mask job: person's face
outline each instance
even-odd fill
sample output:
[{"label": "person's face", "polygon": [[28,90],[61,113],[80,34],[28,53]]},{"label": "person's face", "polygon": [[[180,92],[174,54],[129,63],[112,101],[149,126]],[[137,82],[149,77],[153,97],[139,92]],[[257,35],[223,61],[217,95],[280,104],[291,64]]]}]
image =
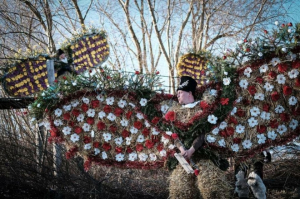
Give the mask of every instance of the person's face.
[{"label": "person's face", "polygon": [[60,55],[59,58],[61,60],[65,58],[66,58],[66,54],[64,53]]},{"label": "person's face", "polygon": [[181,90],[178,90],[177,93],[178,102],[181,104],[186,104],[190,103],[190,101],[192,93],[190,92],[185,91]]}]

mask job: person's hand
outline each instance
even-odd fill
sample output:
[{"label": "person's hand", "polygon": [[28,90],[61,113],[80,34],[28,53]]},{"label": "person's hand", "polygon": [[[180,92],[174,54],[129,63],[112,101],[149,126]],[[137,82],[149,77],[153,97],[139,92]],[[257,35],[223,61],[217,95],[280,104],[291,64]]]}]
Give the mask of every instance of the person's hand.
[{"label": "person's hand", "polygon": [[190,149],[186,150],[185,150],[182,148],[181,147],[179,148],[181,152],[181,155],[186,159],[190,159],[192,155],[195,151],[194,147],[192,146]]}]

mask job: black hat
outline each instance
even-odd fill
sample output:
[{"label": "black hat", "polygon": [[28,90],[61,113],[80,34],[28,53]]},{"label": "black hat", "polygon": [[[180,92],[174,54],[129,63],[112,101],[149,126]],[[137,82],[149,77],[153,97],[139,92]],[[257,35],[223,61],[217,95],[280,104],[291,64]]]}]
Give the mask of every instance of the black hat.
[{"label": "black hat", "polygon": [[197,86],[197,82],[191,77],[187,76],[182,76],[180,82],[179,87],[178,85],[177,91],[180,90],[181,90],[185,91],[190,92],[190,90],[195,97],[195,91]]},{"label": "black hat", "polygon": [[60,55],[64,54],[64,51],[62,49],[58,49],[56,53],[57,58],[59,58]]}]

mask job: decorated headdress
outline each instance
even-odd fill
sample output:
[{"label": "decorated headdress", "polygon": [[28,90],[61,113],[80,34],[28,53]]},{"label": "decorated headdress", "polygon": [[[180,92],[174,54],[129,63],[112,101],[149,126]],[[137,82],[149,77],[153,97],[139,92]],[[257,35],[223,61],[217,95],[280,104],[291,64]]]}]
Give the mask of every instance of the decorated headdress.
[{"label": "decorated headdress", "polygon": [[192,77],[188,76],[182,76],[180,80],[180,83],[177,89],[177,90],[181,90],[189,92],[190,92],[190,90],[195,97],[195,92],[197,85],[197,83]]}]

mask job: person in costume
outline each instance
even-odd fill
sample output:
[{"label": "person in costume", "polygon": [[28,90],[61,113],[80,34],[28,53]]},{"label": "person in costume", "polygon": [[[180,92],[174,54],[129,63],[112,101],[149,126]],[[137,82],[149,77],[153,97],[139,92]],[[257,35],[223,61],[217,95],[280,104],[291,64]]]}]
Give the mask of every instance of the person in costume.
[{"label": "person in costume", "polygon": [[77,75],[77,72],[73,69],[72,68],[68,62],[68,61],[67,57],[65,53],[62,49],[58,49],[56,53],[56,57],[58,61],[56,65],[57,65],[58,70],[57,71],[57,78],[59,78],[61,76],[70,74],[73,75]]},{"label": "person in costume", "polygon": [[[208,158],[203,158],[197,154],[200,151],[204,144],[205,130],[201,129],[198,129],[199,136],[193,141],[192,145],[187,150],[182,146],[175,142],[175,144],[180,151],[182,156],[189,160],[192,157],[199,169],[199,175],[190,174],[186,173],[182,166],[178,165],[173,171],[170,177],[170,183],[169,190],[170,198],[199,198],[199,197],[208,199],[211,198],[230,198],[230,185],[226,179],[225,172],[218,167]],[[183,122],[189,121],[194,115],[202,112],[202,111],[199,105],[200,101],[195,100],[195,93],[197,85],[196,81],[192,78],[188,76],[182,76],[177,91],[178,104],[175,101],[169,111],[174,111],[178,119]],[[209,92],[205,92],[202,97],[211,98],[213,97],[208,95]]]}]

